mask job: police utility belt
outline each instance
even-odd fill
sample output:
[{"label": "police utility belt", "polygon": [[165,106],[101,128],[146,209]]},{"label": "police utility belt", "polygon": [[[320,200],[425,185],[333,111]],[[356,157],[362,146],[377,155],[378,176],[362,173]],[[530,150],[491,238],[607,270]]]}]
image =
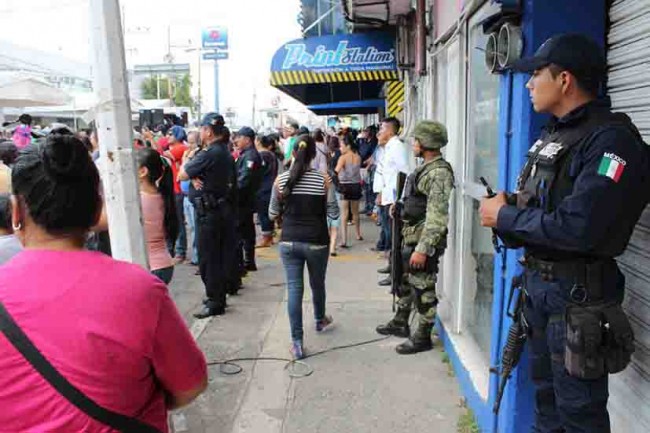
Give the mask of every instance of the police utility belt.
[{"label": "police utility belt", "polygon": [[219,198],[212,194],[203,194],[203,195],[194,199],[194,203],[196,211],[199,216],[206,215],[206,214],[219,209],[230,202],[224,197]]},{"label": "police utility belt", "polygon": [[559,261],[546,261],[527,255],[521,262],[527,269],[537,271],[543,280],[550,281],[557,279],[569,281],[572,285],[569,295],[569,300],[564,314],[552,315],[548,318],[550,323],[564,320],[566,328],[566,338],[564,358],[564,367],[571,376],[582,379],[597,379],[607,374],[614,374],[624,370],[630,362],[635,349],[634,344],[634,334],[628,318],[621,305],[615,301],[604,301],[605,281],[616,281],[611,274],[617,272],[616,262],[613,258],[590,261],[582,259]]}]

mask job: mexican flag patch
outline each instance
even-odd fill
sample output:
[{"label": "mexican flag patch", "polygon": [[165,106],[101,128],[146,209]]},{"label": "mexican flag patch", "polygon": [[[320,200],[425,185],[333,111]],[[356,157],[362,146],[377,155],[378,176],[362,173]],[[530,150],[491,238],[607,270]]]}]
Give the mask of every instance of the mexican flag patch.
[{"label": "mexican flag patch", "polygon": [[622,175],[626,165],[626,161],[616,155],[612,153],[605,153],[600,163],[598,170],[598,174],[604,176],[611,178],[613,181],[618,183]]}]

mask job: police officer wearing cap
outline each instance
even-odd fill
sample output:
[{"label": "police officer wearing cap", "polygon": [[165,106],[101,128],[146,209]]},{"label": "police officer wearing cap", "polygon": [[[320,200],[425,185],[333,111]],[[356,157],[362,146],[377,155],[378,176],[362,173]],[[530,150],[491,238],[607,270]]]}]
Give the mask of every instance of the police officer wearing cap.
[{"label": "police officer wearing cap", "polygon": [[235,230],[237,183],[235,163],[228,149],[230,134],[222,116],[216,113],[207,113],[201,123],[200,136],[205,149],[193,155],[186,156],[179,172],[179,180],[192,180],[189,195],[195,207],[197,219],[199,260],[199,272],[205,285],[207,298],[201,311],[193,315],[198,318],[225,314],[226,298],[229,281],[229,270],[234,264],[232,258],[232,249],[236,242]]},{"label": "police officer wearing cap", "polygon": [[536,416],[533,432],[593,433],[609,433],[610,425],[607,409],[609,373],[615,373],[625,368],[634,349],[632,331],[621,305],[624,293],[624,278],[615,260],[625,249],[635,226],[648,201],[650,165],[648,151],[637,129],[626,115],[612,112],[608,101],[597,97],[606,77],[606,63],[601,47],[583,35],[565,34],[549,38],[531,58],[522,59],[513,66],[515,70],[533,74],[527,84],[535,111],[553,115],[537,142],[529,149],[527,161],[518,180],[517,190],[512,196],[502,193],[482,201],[479,212],[483,226],[495,228],[508,248],[524,247],[524,318],[528,328],[531,374],[535,387]]},{"label": "police officer wearing cap", "polygon": [[[452,167],[443,157],[440,150],[447,144],[447,132],[445,126],[438,122],[430,121],[422,121],[417,124],[413,132],[414,139],[413,150],[416,158],[423,158],[424,162],[407,178],[402,199],[401,213],[394,217],[403,219],[402,240],[403,277],[398,295],[399,299],[397,311],[393,319],[375,329],[382,335],[392,335],[409,338],[395,348],[398,354],[412,354],[432,349],[431,333],[436,314],[437,298],[435,290],[439,261],[446,249],[449,217],[449,198],[454,186],[454,176]],[[414,304],[419,314],[417,329],[411,335],[409,325],[409,317]]]},{"label": "police officer wearing cap", "polygon": [[254,144],[256,135],[255,131],[249,127],[242,127],[237,133],[235,141],[239,154],[236,163],[237,169],[238,199],[238,224],[241,248],[239,249],[240,265],[244,271],[256,271],[255,254],[255,244],[256,238],[254,216],[257,193],[261,185],[263,174],[261,157]]}]

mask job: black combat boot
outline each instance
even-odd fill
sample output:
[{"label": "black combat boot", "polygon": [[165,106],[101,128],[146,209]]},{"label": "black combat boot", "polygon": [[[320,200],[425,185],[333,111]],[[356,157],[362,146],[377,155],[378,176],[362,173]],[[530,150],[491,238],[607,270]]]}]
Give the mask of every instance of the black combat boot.
[{"label": "black combat boot", "polygon": [[415,333],[406,341],[396,347],[396,352],[399,354],[413,354],[433,349],[433,344],[431,340],[431,333],[432,327],[431,323],[426,325],[419,325]]},{"label": "black combat boot", "polygon": [[393,335],[398,337],[407,338],[410,336],[410,329],[408,324],[408,320],[410,315],[410,311],[398,308],[394,318],[387,323],[377,326],[376,330],[379,334],[384,335]]}]

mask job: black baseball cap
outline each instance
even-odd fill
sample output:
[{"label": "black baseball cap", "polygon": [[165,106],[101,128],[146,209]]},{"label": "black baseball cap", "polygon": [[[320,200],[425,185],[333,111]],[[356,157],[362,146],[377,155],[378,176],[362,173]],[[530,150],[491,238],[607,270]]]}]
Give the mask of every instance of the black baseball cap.
[{"label": "black baseball cap", "polygon": [[223,126],[225,125],[225,121],[222,115],[219,114],[215,112],[210,112],[205,115],[202,120],[200,124],[200,126],[210,126],[214,127],[219,126]]},{"label": "black baseball cap", "polygon": [[600,82],[604,80],[606,73],[606,62],[603,50],[594,40],[583,34],[560,34],[552,37],[545,41],[537,50],[533,56],[521,59],[515,62],[510,68],[516,71],[531,73],[536,70],[554,64],[569,71],[579,79]]},{"label": "black baseball cap", "polygon": [[255,140],[256,136],[256,132],[251,128],[247,126],[244,126],[237,131],[237,136],[243,136],[251,138],[251,140]]}]

